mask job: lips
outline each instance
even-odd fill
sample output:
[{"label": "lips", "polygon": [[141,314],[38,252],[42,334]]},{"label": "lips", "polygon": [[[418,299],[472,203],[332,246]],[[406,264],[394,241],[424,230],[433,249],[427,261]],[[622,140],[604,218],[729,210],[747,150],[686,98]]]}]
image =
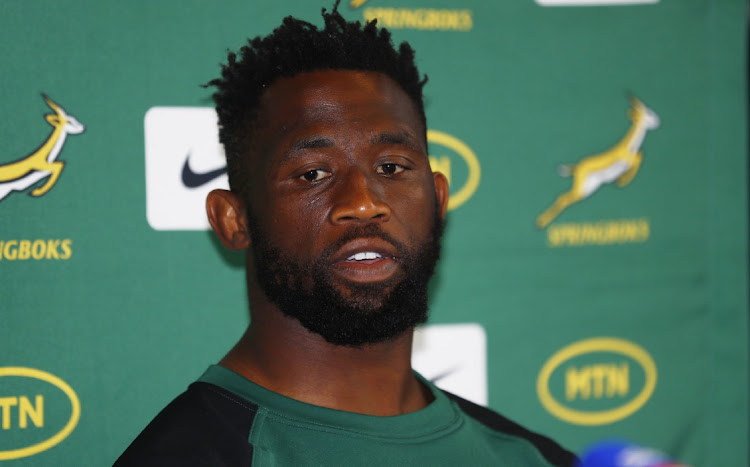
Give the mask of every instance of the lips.
[{"label": "lips", "polygon": [[385,281],[397,273],[399,269],[398,255],[396,249],[391,243],[379,238],[359,238],[348,242],[333,255],[333,271],[344,280],[360,283],[371,283]]}]

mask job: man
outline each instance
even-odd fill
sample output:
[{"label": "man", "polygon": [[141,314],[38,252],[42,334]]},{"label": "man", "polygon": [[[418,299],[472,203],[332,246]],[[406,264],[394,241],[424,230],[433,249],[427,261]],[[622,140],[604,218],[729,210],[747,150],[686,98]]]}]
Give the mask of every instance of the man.
[{"label": "man", "polygon": [[247,283],[252,323],[234,348],[185,392],[161,412],[117,462],[121,465],[570,465],[573,456],[548,439],[528,431],[493,412],[442,391],[412,371],[410,361],[413,328],[427,319],[427,285],[437,261],[448,198],[447,178],[429,169],[422,93],[423,81],[414,65],[412,49],[404,42],[396,52],[386,30],[344,21],[335,7],[332,13],[323,12],[324,30],[290,17],[268,37],[251,40],[238,57],[231,53],[220,78],[213,81],[221,136],[227,154],[230,191],[214,190],[207,199],[207,213],[213,229],[226,247],[246,251]]}]

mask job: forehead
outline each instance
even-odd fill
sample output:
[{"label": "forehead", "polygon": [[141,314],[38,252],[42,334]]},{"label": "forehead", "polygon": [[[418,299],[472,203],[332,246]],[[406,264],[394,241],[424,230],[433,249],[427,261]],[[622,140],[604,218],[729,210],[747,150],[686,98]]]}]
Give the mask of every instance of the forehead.
[{"label": "forehead", "polygon": [[383,74],[374,72],[343,70],[327,70],[304,73],[293,77],[279,79],[266,89],[260,100],[256,148],[267,155],[275,153],[286,143],[292,139],[308,137],[318,133],[349,140],[366,137],[370,134],[383,132],[407,134],[424,147],[425,129],[415,105],[405,91],[391,78]]}]

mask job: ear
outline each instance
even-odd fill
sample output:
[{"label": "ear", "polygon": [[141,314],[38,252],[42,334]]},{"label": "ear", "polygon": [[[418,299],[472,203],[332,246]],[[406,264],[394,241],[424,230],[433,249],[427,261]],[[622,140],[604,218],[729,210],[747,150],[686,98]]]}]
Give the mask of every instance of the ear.
[{"label": "ear", "polygon": [[444,220],[446,214],[449,202],[449,187],[447,179],[443,173],[439,172],[433,172],[433,174],[435,189],[441,216]]},{"label": "ear", "polygon": [[223,244],[228,248],[234,250],[240,250],[247,249],[250,245],[250,236],[247,226],[244,201],[234,193],[226,190],[217,189],[210,192],[206,201],[206,205],[207,215],[212,228]]}]

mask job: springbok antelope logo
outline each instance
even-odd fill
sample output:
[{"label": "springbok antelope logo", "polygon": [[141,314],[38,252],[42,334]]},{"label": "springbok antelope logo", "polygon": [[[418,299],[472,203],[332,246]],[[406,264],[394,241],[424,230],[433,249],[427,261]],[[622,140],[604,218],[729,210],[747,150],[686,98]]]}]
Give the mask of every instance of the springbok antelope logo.
[{"label": "springbok antelope logo", "polygon": [[4,165],[0,165],[0,201],[14,191],[21,191],[25,190],[44,178],[49,177],[43,185],[31,191],[30,195],[36,197],[42,196],[50,190],[57,181],[65,165],[64,161],[57,161],[68,134],[80,134],[86,129],[76,118],[67,114],[63,108],[43,94],[42,96],[47,104],[55,112],[45,115],[45,119],[54,129],[50,135],[37,150],[21,159]]},{"label": "springbok antelope logo", "polygon": [[572,165],[561,165],[558,169],[559,174],[564,177],[573,176],[573,184],[570,190],[559,195],[553,204],[536,219],[537,228],[543,229],[565,209],[571,205],[587,198],[597,191],[602,185],[614,182],[620,187],[624,187],[632,181],[639,169],[642,159],[642,153],[640,149],[647,131],[658,128],[660,121],[658,115],[632,95],[630,101],[631,105],[628,114],[632,124],[624,137],[613,147],[602,153],[586,157]]}]

